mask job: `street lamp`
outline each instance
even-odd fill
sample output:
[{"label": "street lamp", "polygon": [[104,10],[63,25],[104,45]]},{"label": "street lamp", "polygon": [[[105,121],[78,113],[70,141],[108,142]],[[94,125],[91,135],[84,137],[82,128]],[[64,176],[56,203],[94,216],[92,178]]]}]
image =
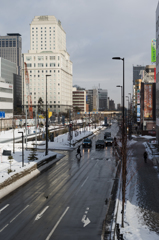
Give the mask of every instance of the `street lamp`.
[{"label": "street lamp", "polygon": [[123,119],[122,130],[122,227],[124,227],[124,209],[125,197],[126,181],[126,150],[125,146],[126,148],[125,139],[125,126],[124,109],[125,96],[124,91],[124,58],[116,57],[111,58],[114,60],[122,60],[123,62],[123,96],[122,115]]},{"label": "street lamp", "polygon": [[46,75],[46,146],[45,155],[48,155],[48,118],[47,105],[47,77],[52,76],[50,75]]},{"label": "street lamp", "polygon": [[17,132],[22,134],[22,167],[24,167],[24,150],[23,137],[23,132]]},{"label": "street lamp", "polygon": [[130,106],[129,100],[129,96],[126,96],[128,103],[127,116],[127,127],[129,127],[129,104]]},{"label": "street lamp", "polygon": [[117,85],[116,87],[120,87],[121,89],[121,108],[122,106],[122,86],[121,85]]}]

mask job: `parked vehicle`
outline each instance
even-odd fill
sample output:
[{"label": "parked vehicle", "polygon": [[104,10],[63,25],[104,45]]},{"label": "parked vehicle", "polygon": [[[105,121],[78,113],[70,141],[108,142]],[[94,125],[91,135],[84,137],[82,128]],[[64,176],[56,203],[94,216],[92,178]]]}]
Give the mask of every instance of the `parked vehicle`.
[{"label": "parked vehicle", "polygon": [[111,132],[105,132],[104,135],[104,139],[108,138],[106,137],[111,137]]},{"label": "parked vehicle", "polygon": [[107,137],[105,141],[106,146],[109,146],[107,145],[112,146],[113,145],[114,139],[111,137]]},{"label": "parked vehicle", "polygon": [[96,146],[95,144],[96,148],[104,148],[105,147],[105,143],[104,140],[97,140],[96,142]]},{"label": "parked vehicle", "polygon": [[92,140],[88,138],[85,138],[83,141],[82,146],[85,147],[92,147]]}]

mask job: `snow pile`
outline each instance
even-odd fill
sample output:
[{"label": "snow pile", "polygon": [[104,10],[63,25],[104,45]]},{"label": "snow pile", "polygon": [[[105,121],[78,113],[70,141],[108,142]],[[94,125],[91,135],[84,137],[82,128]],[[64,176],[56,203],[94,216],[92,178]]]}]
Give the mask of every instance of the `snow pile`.
[{"label": "snow pile", "polygon": [[[73,132],[73,138],[70,142],[68,139],[68,133],[63,134],[58,136],[54,138],[54,142],[48,142],[48,147],[49,151],[47,156],[45,156],[45,141],[38,141],[37,143],[34,141],[27,142],[27,151],[26,149],[26,145],[24,142],[24,167],[22,167],[22,143],[15,143],[15,150],[13,154],[13,143],[11,142],[5,143],[1,143],[0,146],[0,184],[14,175],[32,167],[40,161],[50,157],[52,157],[56,155],[56,153],[52,151],[55,149],[62,150],[68,150],[76,148],[73,144],[94,133],[95,135],[98,130],[98,126],[96,129],[87,127],[88,128],[82,129],[78,131]],[[5,137],[5,139],[10,139],[12,138],[11,131],[13,135],[13,130],[8,130],[10,131],[2,132],[0,138],[2,141],[1,136]],[[11,150],[13,159],[8,160],[8,156],[6,156],[2,155],[3,151],[4,150]],[[19,137],[19,129],[15,129],[15,137]],[[42,150],[40,151],[33,152],[33,148],[37,148]],[[33,160],[31,160],[27,159],[32,155]],[[30,129],[35,131],[34,127]],[[24,131],[25,129],[20,130],[20,131]]]}]

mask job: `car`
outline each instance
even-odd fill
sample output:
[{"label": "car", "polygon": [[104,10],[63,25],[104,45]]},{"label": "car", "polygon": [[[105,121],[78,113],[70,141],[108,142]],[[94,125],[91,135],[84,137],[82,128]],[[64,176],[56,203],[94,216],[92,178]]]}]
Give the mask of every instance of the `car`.
[{"label": "car", "polygon": [[83,141],[82,146],[85,147],[92,147],[92,140],[88,138],[85,138]]},{"label": "car", "polygon": [[105,143],[104,140],[97,140],[95,146],[97,148],[104,148],[105,147]]},{"label": "car", "polygon": [[108,145],[112,146],[112,145],[114,141],[115,140],[111,137],[107,137],[105,141],[106,146],[108,146]]},{"label": "car", "polygon": [[104,139],[108,138],[106,137],[111,137],[111,132],[105,132],[104,135]]}]

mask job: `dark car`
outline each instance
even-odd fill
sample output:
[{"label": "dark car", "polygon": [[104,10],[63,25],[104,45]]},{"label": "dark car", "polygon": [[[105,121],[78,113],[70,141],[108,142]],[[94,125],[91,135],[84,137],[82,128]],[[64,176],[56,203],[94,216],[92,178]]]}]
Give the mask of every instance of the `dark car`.
[{"label": "dark car", "polygon": [[82,146],[85,147],[92,147],[92,140],[88,138],[87,138],[83,140]]},{"label": "dark car", "polygon": [[105,143],[104,140],[97,140],[96,142],[96,146],[95,144],[96,148],[104,148],[105,147]]},{"label": "dark car", "polygon": [[111,137],[107,137],[105,141],[106,146],[108,146],[108,145],[112,146],[112,145],[114,141],[115,140]]},{"label": "dark car", "polygon": [[104,135],[104,139],[108,138],[106,137],[111,137],[111,132],[105,132]]}]

